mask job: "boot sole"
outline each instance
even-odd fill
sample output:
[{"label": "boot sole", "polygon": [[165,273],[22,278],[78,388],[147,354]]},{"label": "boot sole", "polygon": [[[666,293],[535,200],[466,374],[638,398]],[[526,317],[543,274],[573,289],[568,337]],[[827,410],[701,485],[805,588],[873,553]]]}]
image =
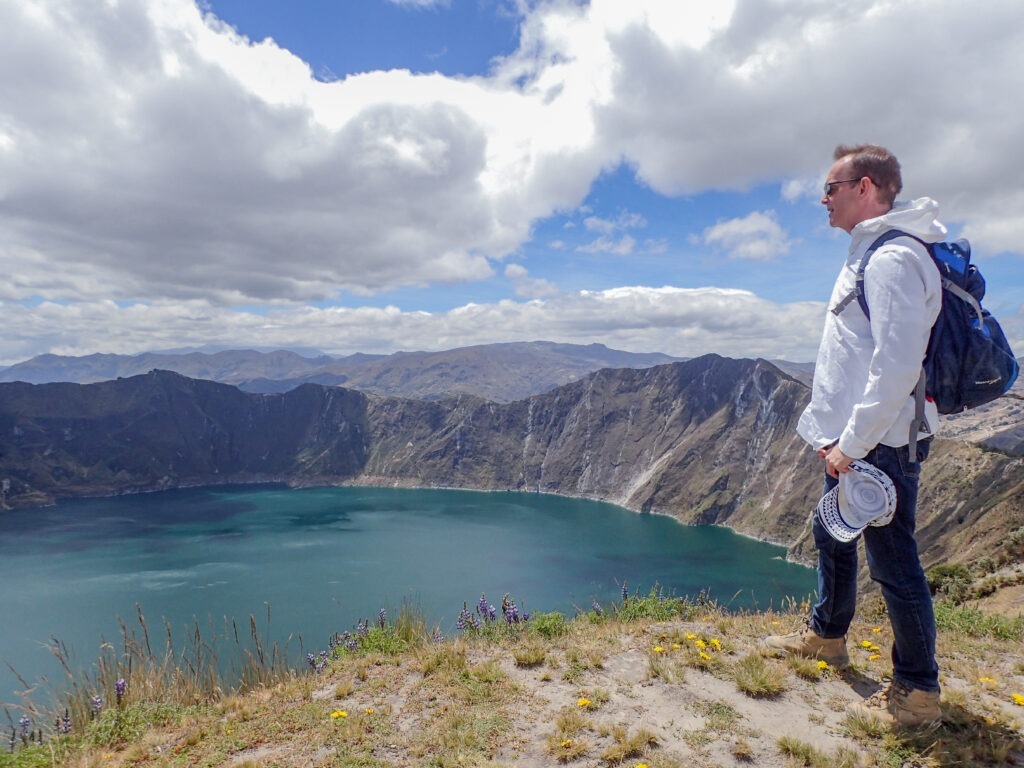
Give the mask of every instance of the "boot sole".
[{"label": "boot sole", "polygon": [[808,654],[795,650],[778,647],[762,643],[761,648],[777,657],[794,656],[799,656],[805,658],[824,661],[829,665],[838,668],[845,668],[850,666],[850,659],[848,655],[837,657],[824,656],[817,654]]}]

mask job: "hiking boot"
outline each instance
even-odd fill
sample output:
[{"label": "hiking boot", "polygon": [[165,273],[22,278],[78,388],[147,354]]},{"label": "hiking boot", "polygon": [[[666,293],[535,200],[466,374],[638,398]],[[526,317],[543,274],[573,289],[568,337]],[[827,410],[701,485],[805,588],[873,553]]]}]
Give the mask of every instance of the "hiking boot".
[{"label": "hiking boot", "polygon": [[913,689],[894,681],[887,687],[877,692],[867,700],[849,705],[846,711],[851,715],[877,721],[888,727],[899,726],[913,728],[926,728],[939,726],[941,719],[941,711],[939,705],[940,692]]},{"label": "hiking boot", "polygon": [[846,646],[846,637],[832,638],[823,638],[816,634],[808,623],[803,629],[788,634],[767,636],[762,642],[762,647],[778,654],[790,654],[823,660],[830,665],[836,667],[844,667],[849,665],[849,658]]}]

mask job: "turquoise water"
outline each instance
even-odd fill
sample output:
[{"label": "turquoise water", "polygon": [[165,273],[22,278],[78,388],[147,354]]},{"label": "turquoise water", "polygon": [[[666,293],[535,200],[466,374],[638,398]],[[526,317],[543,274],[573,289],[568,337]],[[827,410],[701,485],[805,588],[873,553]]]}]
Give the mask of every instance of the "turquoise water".
[{"label": "turquoise water", "polygon": [[[140,605],[156,647],[162,648],[165,624],[185,638],[195,625],[220,630],[234,618],[245,633],[253,614],[265,638],[287,644],[290,653],[323,649],[332,633],[353,629],[358,619],[376,620],[380,607],[395,617],[404,599],[413,604],[446,634],[454,634],[456,618],[465,601],[472,607],[483,592],[496,607],[506,592],[527,612],[589,610],[595,600],[607,605],[620,598],[622,584],[645,593],[656,585],[679,597],[708,590],[712,598],[737,608],[777,606],[786,596],[804,597],[815,588],[813,570],[784,562],[784,550],[716,528],[683,526],[668,517],[641,515],[604,503],[537,494],[365,488],[288,489],[270,486],[191,489],[134,496],[66,502],[50,508],[7,512],[0,515],[0,661],[9,662],[26,681],[63,679],[56,661],[43,647],[54,635],[70,647],[82,667],[96,661],[102,640],[117,641],[119,618],[133,625]],[[13,701],[12,691],[21,687],[4,664],[0,669],[0,701]]]}]

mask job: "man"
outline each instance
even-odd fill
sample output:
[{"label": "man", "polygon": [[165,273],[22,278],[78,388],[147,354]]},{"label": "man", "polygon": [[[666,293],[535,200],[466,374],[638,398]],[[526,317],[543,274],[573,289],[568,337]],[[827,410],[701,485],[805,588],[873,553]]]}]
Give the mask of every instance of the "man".
[{"label": "man", "polygon": [[[914,537],[919,468],[928,453],[932,429],[938,422],[935,404],[928,402],[914,457],[909,455],[911,425],[915,420],[914,389],[919,377],[929,335],[942,303],[940,276],[925,247],[911,237],[898,237],[877,248],[867,265],[863,284],[870,320],[856,301],[846,299],[855,288],[856,271],[867,249],[882,234],[895,228],[930,243],[944,239],[947,230],[935,217],[938,205],[928,197],[901,204],[893,202],[902,188],[899,161],[886,149],[873,145],[837,146],[821,200],[828,212],[830,226],[843,229],[852,236],[847,257],[833,289],[817,359],[810,403],[800,418],[797,430],[824,461],[826,492],[835,486],[854,460],[861,459],[885,472],[895,484],[897,507],[891,524],[862,530],[870,575],[881,587],[893,630],[892,684],[863,703],[851,705],[850,712],[892,725],[925,726],[940,721],[938,669],[935,657],[935,622],[931,598]],[[812,531],[818,550],[818,598],[806,628],[793,634],[767,637],[764,644],[774,651],[818,658],[840,667],[849,663],[845,638],[855,610],[858,566],[857,541],[841,542],[831,537],[815,514]]]}]

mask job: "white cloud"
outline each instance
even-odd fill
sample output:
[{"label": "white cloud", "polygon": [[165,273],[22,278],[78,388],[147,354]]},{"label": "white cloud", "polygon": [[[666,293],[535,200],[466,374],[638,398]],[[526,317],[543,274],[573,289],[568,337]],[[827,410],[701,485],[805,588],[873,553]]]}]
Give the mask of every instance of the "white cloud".
[{"label": "white cloud", "polygon": [[527,269],[519,264],[510,263],[506,265],[504,274],[515,286],[515,295],[520,298],[543,298],[557,295],[559,291],[556,285],[544,279],[530,277]]},{"label": "white cloud", "polygon": [[576,250],[582,253],[610,253],[618,255],[627,255],[633,252],[636,243],[635,238],[627,234],[617,238],[605,236],[601,236],[586,244],[577,247]]},{"label": "white cloud", "polygon": [[[503,330],[502,318],[512,318],[537,339],[556,333],[592,341],[570,318],[599,322],[590,309],[611,298],[549,296],[543,304],[490,304],[439,315],[364,309],[318,309],[304,305],[329,301],[340,292],[370,294],[400,286],[474,282],[502,272],[502,262],[532,236],[537,221],[579,207],[597,177],[626,163],[654,193],[690,195],[769,184],[790,201],[819,195],[821,174],[835,142],[874,140],[893,147],[903,163],[907,196],[929,194],[942,201],[944,218],[963,222],[979,253],[1024,251],[1024,192],[1011,181],[1024,177],[1024,154],[1017,151],[1022,102],[1006,95],[1024,91],[1024,23],[1017,0],[992,0],[979,8],[956,0],[870,1],[858,4],[775,0],[699,4],[660,0],[521,3],[520,46],[485,76],[459,78],[399,71],[361,73],[322,83],[302,60],[270,40],[249,41],[187,0],[37,0],[0,2],[0,274],[0,316],[5,321],[0,357],[11,361],[43,351],[172,346],[239,334],[230,344],[257,343],[253,328],[269,321],[282,344],[330,342],[315,324],[324,322],[357,349],[366,338],[387,348],[389,329],[436,348],[442,335],[454,346]],[[675,345],[721,343],[720,351],[771,345],[729,321],[710,325],[759,300],[655,293],[638,287],[628,294],[655,304],[700,305],[703,320],[657,337]],[[786,252],[788,236],[772,215],[761,212],[708,227],[703,240],[737,258],[764,259]],[[551,248],[562,259],[585,253],[631,254],[642,216],[587,219],[596,239],[578,249]],[[618,327],[608,342],[648,344],[655,336]],[[653,236],[640,247],[664,250],[665,239]],[[792,316],[796,309],[764,304],[760,308]],[[796,333],[769,321],[781,341]],[[358,330],[370,316],[382,331]]]},{"label": "white cloud", "polygon": [[721,221],[703,231],[703,243],[724,249],[731,258],[750,260],[773,260],[789,251],[790,245],[786,233],[779,224],[773,211],[751,212],[745,217]]},{"label": "white cloud", "polygon": [[646,219],[640,214],[636,213],[623,212],[614,219],[606,219],[594,216],[589,216],[584,219],[584,225],[587,230],[608,234],[635,228],[641,228],[647,225]]},{"label": "white cloud", "polygon": [[[149,350],[208,344],[237,348],[302,346],[340,355],[360,351],[435,350],[512,340],[543,339],[568,343],[592,343],[596,338],[614,348],[638,351],[659,351],[685,357],[712,352],[735,357],[777,357],[795,360],[813,360],[825,304],[814,302],[776,304],[741,290],[626,287],[605,291],[558,293],[530,300],[467,304],[445,312],[402,311],[398,308],[284,307],[261,312],[238,311],[194,299],[122,306],[110,301],[63,303],[48,302],[32,307],[0,303],[0,324],[9,331],[3,347],[7,365],[28,358],[40,338],[56,354],[81,355],[95,352],[133,354]],[[509,278],[529,280],[526,270],[511,265]]]},{"label": "white cloud", "polygon": [[623,211],[613,219],[608,219],[595,216],[588,216],[584,218],[584,227],[587,231],[599,233],[599,237],[590,242],[577,247],[576,251],[582,253],[609,253],[617,255],[628,255],[634,252],[636,244],[636,238],[624,232],[636,228],[644,228],[647,224],[647,220],[640,214]]}]

